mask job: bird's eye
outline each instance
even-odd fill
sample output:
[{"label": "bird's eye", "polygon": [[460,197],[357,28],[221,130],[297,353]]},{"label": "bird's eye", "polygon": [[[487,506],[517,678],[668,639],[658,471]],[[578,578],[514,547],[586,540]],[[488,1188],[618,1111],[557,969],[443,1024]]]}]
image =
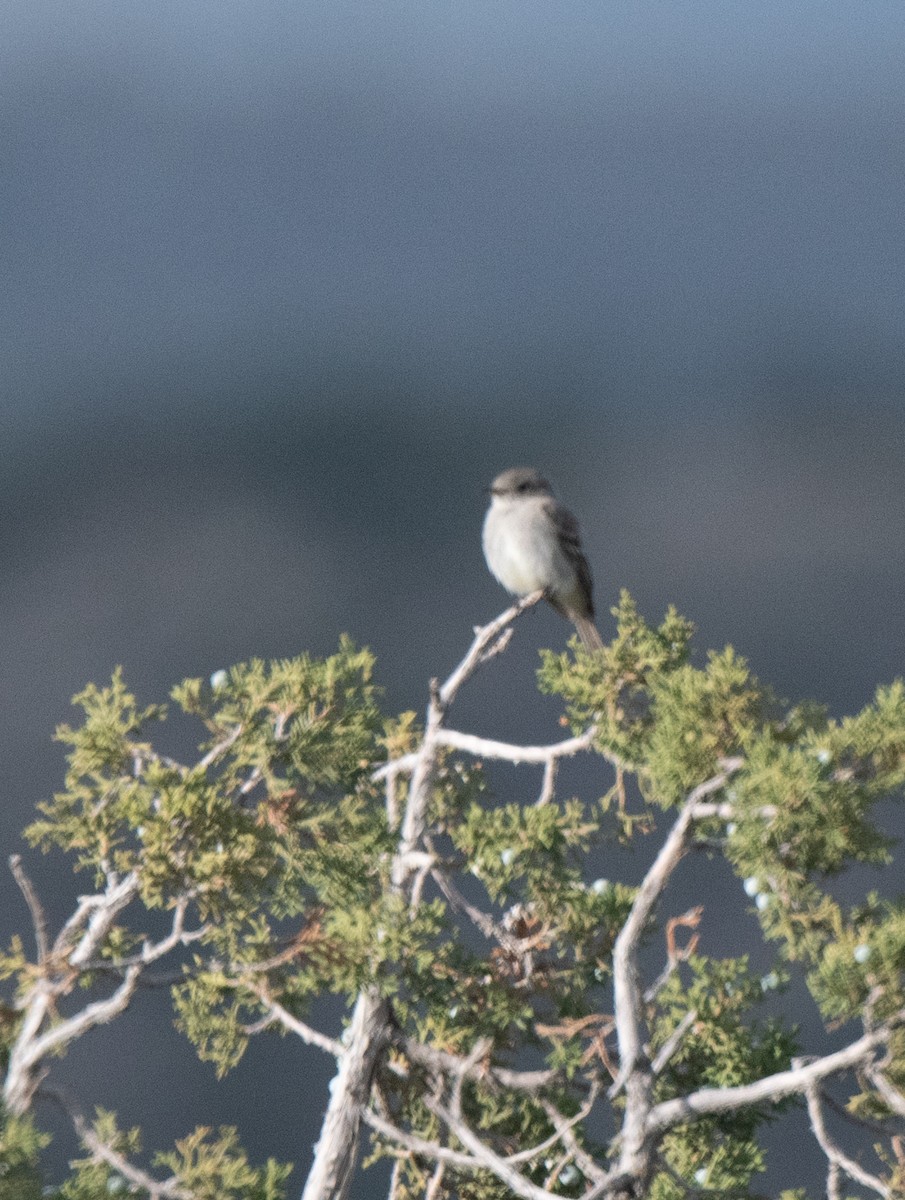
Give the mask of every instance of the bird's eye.
[{"label": "bird's eye", "polygon": [[524,481],[519,484],[516,490],[521,493],[525,493],[529,491],[531,487],[530,483],[528,481]]}]

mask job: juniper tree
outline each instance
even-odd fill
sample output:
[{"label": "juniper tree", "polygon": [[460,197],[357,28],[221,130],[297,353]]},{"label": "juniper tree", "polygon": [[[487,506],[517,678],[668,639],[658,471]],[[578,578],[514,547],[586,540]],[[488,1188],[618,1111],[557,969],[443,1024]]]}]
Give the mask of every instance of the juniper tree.
[{"label": "juniper tree", "polygon": [[[905,688],[885,686],[862,712],[837,722],[816,705],[782,706],[730,648],[693,662],[690,623],[672,611],[654,628],[623,594],[613,641],[599,651],[544,652],[538,674],[541,690],[560,699],[567,730],[543,745],[510,745],[456,729],[450,719],[460,689],[504,651],[529,597],[480,630],[452,675],[430,685],[426,719],[384,713],[370,654],[343,638],[334,656],[245,664],[174,688],[171,709],[200,732],[197,758],[178,763],[154,747],[163,706],[141,707],[120,675],[75,697],[80,719],[57,732],[69,751],[65,785],[24,833],[32,847],[63,850],[87,884],[67,920],[53,930],[20,855],[10,859],[32,927],[2,954],[4,1104],[0,1172],[1,1200],[99,1200],[117,1189],[154,1200],[275,1200],[286,1193],[287,1164],[251,1165],[234,1130],[200,1128],[149,1160],[139,1158],[140,1134],[101,1109],[90,1115],[54,1081],[53,1057],[127,1009],[149,982],[169,987],[177,1025],[221,1075],[236,1066],[252,1038],[287,1035],[337,1063],[303,1200],[343,1200],[355,1172],[390,1159],[389,1200],[754,1197],[764,1158],[759,1131],[793,1105],[803,1106],[826,1161],[829,1196],[905,1196],[905,909],[899,899],[872,894],[850,907],[833,895],[832,878],[852,863],[892,864],[891,845],[876,826],[875,805],[905,785]],[[688,858],[705,904],[708,874],[724,859],[739,876],[739,905],[752,911],[777,964],[764,976],[745,953],[718,959],[699,936],[700,908],[676,912],[669,885]],[[37,1098],[50,1097],[68,1113],[84,1151],[61,1186],[43,1186],[40,1157],[47,1140],[33,1113]],[[845,1040],[832,1053],[801,1043],[793,1021],[762,1005],[793,974],[805,980],[814,1004]],[[658,838],[650,868],[609,882],[589,876],[601,847]],[[602,785],[589,797],[560,795],[556,768],[573,755],[592,756]],[[525,764],[523,794],[513,803],[494,798],[485,763]],[[311,1006],[324,995],[342,998],[349,1013],[343,1030],[316,1028]]]}]

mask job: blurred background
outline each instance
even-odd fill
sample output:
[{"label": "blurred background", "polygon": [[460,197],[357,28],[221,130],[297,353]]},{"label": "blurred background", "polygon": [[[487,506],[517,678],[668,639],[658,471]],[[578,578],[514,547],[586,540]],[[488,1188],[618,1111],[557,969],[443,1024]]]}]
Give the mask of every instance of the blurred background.
[{"label": "blurred background", "polygon": [[[784,697],[823,699],[838,716],[857,708],[905,665],[905,487],[905,224],[903,220],[905,11],[899,3],[630,4],[384,0],[161,2],[7,0],[0,22],[3,130],[3,365],[0,410],[0,789],[4,854],[14,851],[35,803],[61,785],[63,757],[50,737],[75,691],[121,664],[143,703],[164,699],[173,682],[251,657],[330,652],[342,630],[375,649],[390,709],[422,708],[429,676],[453,667],[473,628],[505,605],[479,551],[485,484],[504,466],[541,466],[581,520],[605,637],[619,588],[628,587],[652,620],[671,602],[698,624],[700,651],[730,641]],[[145,997],[126,1018],[77,1045],[59,1069],[88,1103],[103,1102],[160,1148],[198,1123],[237,1123],[253,1156],[297,1160],[302,1183],[325,1099],[329,1064],[286,1043],[262,1041],[223,1086],[174,1033],[166,1009]],[[538,646],[564,646],[570,628],[539,609],[521,621],[513,649],[462,697],[457,726],[513,740],[557,737],[557,706],[533,692]],[[745,909],[735,880],[701,874],[687,895],[707,902],[702,949],[730,953],[739,929],[724,927],[726,903]],[[30,868],[57,921],[79,887],[55,860],[29,856]],[[792,1165],[763,1184],[820,1187],[823,1158],[802,1136]],[[29,930],[22,899],[6,873],[0,875],[1,934]],[[591,797],[606,786],[583,766],[574,785]],[[804,1031],[820,1030],[814,1012],[800,1012]],[[618,869],[632,881],[645,856]]]}]

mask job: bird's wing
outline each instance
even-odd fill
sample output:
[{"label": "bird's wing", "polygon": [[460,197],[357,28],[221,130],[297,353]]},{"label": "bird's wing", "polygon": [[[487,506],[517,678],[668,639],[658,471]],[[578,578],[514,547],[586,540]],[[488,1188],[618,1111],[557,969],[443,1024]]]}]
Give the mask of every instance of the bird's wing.
[{"label": "bird's wing", "polygon": [[556,529],[560,544],[575,570],[579,587],[586,605],[585,613],[579,614],[593,619],[594,611],[592,598],[593,582],[590,568],[582,549],[578,522],[572,513],[551,497],[545,504],[545,508]]}]

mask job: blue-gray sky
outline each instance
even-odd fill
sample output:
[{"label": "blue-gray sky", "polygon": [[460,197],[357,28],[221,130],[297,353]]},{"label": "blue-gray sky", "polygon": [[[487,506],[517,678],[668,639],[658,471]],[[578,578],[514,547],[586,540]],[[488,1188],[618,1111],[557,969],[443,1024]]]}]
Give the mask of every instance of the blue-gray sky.
[{"label": "blue-gray sky", "polygon": [[[0,17],[3,372],[0,387],[0,655],[4,664],[0,753],[4,843],[11,847],[34,802],[59,784],[61,761],[48,739],[74,691],[122,662],[144,701],[161,699],[172,681],[250,656],[329,650],[343,628],[376,648],[392,706],[420,707],[426,678],[452,664],[472,626],[503,602],[479,557],[480,489],[499,468],[526,461],[545,468],[581,517],[603,614],[626,585],[652,618],[672,601],[699,623],[702,646],[732,641],[784,695],[820,697],[841,714],[903,669],[905,569],[905,220],[905,11],[899,3],[380,3],[10,3]],[[182,1059],[179,1110],[155,1117],[147,1140],[170,1138],[200,1120],[251,1122],[257,1151],[305,1160],[297,1110],[274,1092],[268,1121],[253,1122],[272,1064],[230,1083],[236,1111],[216,1109],[209,1074]],[[553,615],[534,614],[502,672],[465,705],[462,722],[510,737],[550,733],[550,706],[506,697],[530,685],[537,644],[561,644],[567,632]],[[103,1101],[109,1055],[85,1046],[72,1059],[92,1100]],[[10,881],[0,891],[11,929],[25,923]],[[53,895],[58,864],[36,865],[42,887]],[[169,1071],[155,1044],[139,1071]]]},{"label": "blue-gray sky", "polygon": [[[426,365],[468,397],[476,354],[484,370],[527,346],[570,355],[591,397],[616,384],[636,402],[722,384],[735,393],[756,374],[822,366],[827,382],[864,372],[874,390],[896,386],[902,369],[903,229],[901,210],[905,13],[895,4],[617,4],[161,4],[141,5],[8,5],[0,61],[4,81],[6,278],[2,301],[12,407],[36,413],[97,397],[133,370],[150,383],[167,367],[190,383],[188,359],[217,379],[258,355],[298,365],[324,353]],[[121,390],[113,405],[142,404]]]}]

